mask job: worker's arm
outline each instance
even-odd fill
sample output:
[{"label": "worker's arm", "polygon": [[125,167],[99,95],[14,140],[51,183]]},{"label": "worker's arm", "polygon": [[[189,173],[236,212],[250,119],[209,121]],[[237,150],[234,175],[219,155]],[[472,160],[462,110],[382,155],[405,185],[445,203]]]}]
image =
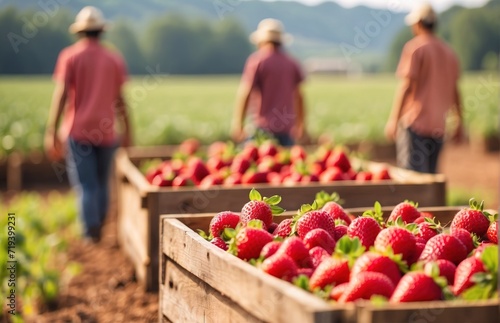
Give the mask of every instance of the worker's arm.
[{"label": "worker's arm", "polygon": [[462,110],[462,105],[461,96],[458,87],[457,83],[455,86],[454,93],[454,106],[453,104],[457,117],[457,124],[454,133],[452,137],[452,140],[459,142],[463,141],[465,136],[464,131],[463,119]]},{"label": "worker's arm", "polygon": [[57,134],[57,128],[59,123],[66,104],[67,98],[67,85],[63,82],[57,82],[53,94],[52,101],[49,112],[48,121],[46,127],[45,133],[44,144],[46,152],[50,158],[55,160],[60,159],[63,155],[64,150],[60,141]]},{"label": "worker's arm", "polygon": [[402,109],[407,99],[411,89],[413,85],[413,81],[409,78],[403,78],[400,83],[396,92],[391,113],[385,127],[385,134],[388,139],[395,140],[397,131],[398,123],[401,117]]},{"label": "worker's arm", "polygon": [[296,112],[296,116],[297,116],[295,125],[294,134],[295,140],[299,140],[307,135],[305,124],[305,107],[304,98],[301,86],[298,85],[294,93],[295,106]]},{"label": "worker's arm", "polygon": [[235,111],[233,119],[232,128],[232,136],[233,140],[237,142],[241,141],[245,139],[244,126],[244,122],[248,107],[248,104],[251,92],[251,86],[245,82],[241,82],[237,94]]},{"label": "worker's arm", "polygon": [[128,147],[133,145],[132,133],[130,121],[129,112],[127,108],[125,100],[121,92],[120,92],[116,103],[116,107],[117,111],[118,119],[122,124],[123,128],[123,136],[121,142],[121,146]]}]

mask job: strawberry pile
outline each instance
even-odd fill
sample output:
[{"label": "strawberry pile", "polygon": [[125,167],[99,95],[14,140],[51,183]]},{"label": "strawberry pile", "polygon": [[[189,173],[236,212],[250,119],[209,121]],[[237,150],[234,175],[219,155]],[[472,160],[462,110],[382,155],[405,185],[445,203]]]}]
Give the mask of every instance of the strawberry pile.
[{"label": "strawberry pile", "polygon": [[429,212],[420,212],[416,203],[405,201],[395,207],[385,222],[379,203],[359,217],[350,216],[338,202],[337,194],[318,193],[312,205],[303,205],[293,218],[281,218],[277,215],[284,211],[278,205],[282,199],[278,196],[263,198],[257,190],[251,189],[249,202],[245,204],[240,212],[225,211],[217,214],[210,223],[209,236],[203,233],[204,237],[216,246],[233,254],[271,275],[294,284],[329,301],[345,303],[363,299],[375,299],[392,303],[457,299],[485,299],[497,297],[498,237],[497,214],[491,215],[483,210],[483,204],[471,199],[470,207],[458,211],[449,227],[443,227]]},{"label": "strawberry pile", "polygon": [[345,180],[367,181],[386,180],[391,178],[388,170],[384,167],[373,170],[364,169],[361,165],[353,166],[345,151],[341,148],[331,148],[321,145],[315,152],[308,154],[303,147],[297,145],[290,148],[280,147],[270,140],[260,142],[256,141],[248,142],[239,151],[232,143],[216,142],[208,147],[205,155],[199,151],[198,145],[188,141],[180,145],[178,153],[174,154],[172,159],[146,165],[145,174],[147,180],[153,185],[162,187],[169,186],[177,187],[182,186],[194,186],[205,188],[217,185],[228,185],[265,183],[291,185],[298,183],[326,182]]}]

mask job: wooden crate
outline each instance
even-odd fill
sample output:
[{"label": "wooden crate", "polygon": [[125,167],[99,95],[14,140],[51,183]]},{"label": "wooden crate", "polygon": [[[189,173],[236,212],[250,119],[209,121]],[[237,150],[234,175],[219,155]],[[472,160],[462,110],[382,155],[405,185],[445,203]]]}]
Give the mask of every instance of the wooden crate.
[{"label": "wooden crate", "polygon": [[[360,302],[355,304],[339,305],[328,303],[288,283],[275,278],[218,248],[201,238],[194,229],[207,229],[213,214],[194,214],[192,215],[165,215],[161,217],[161,264],[159,318],[162,322],[295,322],[363,323],[452,322],[499,322],[499,300],[475,302],[449,301],[409,303],[403,304],[376,306],[368,302]],[[442,223],[447,222],[459,210],[456,208],[423,208],[422,210],[431,211]],[[348,210],[355,214],[359,214],[359,210]],[[291,215],[278,218],[284,219]]]},{"label": "wooden crate", "polygon": [[[280,186],[265,184],[249,186],[241,185],[233,187],[215,187],[204,190],[192,187],[174,188],[161,188],[150,185],[137,167],[139,162],[148,158],[171,154],[172,148],[150,148],[146,151],[137,148],[128,153],[124,150],[118,150],[116,161],[115,195],[117,199],[118,225],[118,239],[124,250],[134,263],[138,280],[142,282],[148,290],[158,290],[159,214],[186,214],[216,212],[226,210],[239,211],[248,200],[248,194],[252,186],[257,188],[263,196],[281,195],[283,199],[281,206],[288,210],[296,210],[303,204],[312,202],[316,193],[322,190],[329,192],[337,192],[344,201],[344,207],[370,207],[376,199],[383,205],[394,205],[406,199],[418,201],[420,206],[436,206],[445,204],[445,179],[443,175],[421,174],[393,167],[389,167],[393,180],[363,183],[351,181],[333,182],[327,185],[319,183],[293,186]],[[379,165],[372,162],[371,166],[375,167]]]}]

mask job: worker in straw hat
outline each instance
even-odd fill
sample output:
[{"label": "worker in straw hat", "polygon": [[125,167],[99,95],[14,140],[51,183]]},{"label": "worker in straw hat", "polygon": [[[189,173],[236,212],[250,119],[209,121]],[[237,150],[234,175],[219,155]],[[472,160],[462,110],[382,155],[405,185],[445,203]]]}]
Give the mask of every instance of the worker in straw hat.
[{"label": "worker in straw hat", "polygon": [[[124,146],[131,145],[131,134],[129,121],[122,90],[126,77],[126,67],[122,57],[101,45],[99,38],[107,25],[100,10],[94,7],[89,6],[83,8],[77,15],[75,21],[69,28],[70,32],[79,36],[79,40],[74,44],[62,50],[57,60],[53,77],[56,83],[45,134],[45,149],[50,158],[57,160],[65,154],[66,168],[71,183],[76,189],[79,195],[79,210],[84,226],[84,234],[92,241],[97,242],[100,238],[101,228],[108,209],[108,180],[114,152],[119,143]],[[123,132],[120,140],[115,132],[115,119],[117,115]]]},{"label": "worker in straw hat", "polygon": [[240,141],[252,136],[252,133],[246,134],[244,123],[247,113],[252,115],[254,131],[262,131],[272,136],[282,145],[289,146],[305,135],[304,100],[300,85],[305,78],[299,65],[295,60],[284,52],[283,44],[290,41],[291,36],[285,33],[282,23],[275,19],[265,19],[260,22],[256,31],[251,34],[250,39],[258,48],[246,61],[237,96],[236,107],[232,127],[232,136],[235,141]]},{"label": "worker in straw hat", "polygon": [[424,4],[417,7],[406,16],[405,21],[411,28],[415,37],[404,45],[396,74],[401,80],[394,99],[392,111],[386,125],[385,132],[388,138],[396,141],[398,164],[402,167],[421,172],[430,173],[435,173],[437,169],[438,159],[445,135],[445,126],[448,111],[453,110],[457,116],[456,126],[452,138],[456,140],[462,140],[463,132],[460,95],[457,83],[459,78],[459,65],[458,60],[452,49],[434,35],[438,19],[436,13],[429,4]]}]

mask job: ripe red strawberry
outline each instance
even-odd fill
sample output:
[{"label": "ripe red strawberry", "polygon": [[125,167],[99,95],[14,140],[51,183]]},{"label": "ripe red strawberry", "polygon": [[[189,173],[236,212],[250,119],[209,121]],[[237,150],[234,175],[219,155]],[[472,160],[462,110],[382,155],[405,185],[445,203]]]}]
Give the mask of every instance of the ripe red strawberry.
[{"label": "ripe red strawberry", "polygon": [[291,219],[285,219],[279,223],[277,228],[274,230],[273,235],[276,237],[280,237],[284,238],[290,236],[292,229],[292,224],[293,220]]},{"label": "ripe red strawberry", "polygon": [[442,233],[435,236],[428,240],[423,251],[422,252],[419,259],[424,261],[428,261],[440,259],[445,259],[449,260],[455,264],[459,264],[462,260],[466,258],[467,254],[467,250],[463,243],[459,239],[454,236],[447,234]]},{"label": "ripe red strawberry", "polygon": [[211,187],[215,185],[221,185],[224,183],[224,179],[223,178],[220,174],[215,173],[213,174],[209,174],[203,178],[199,184],[199,187],[202,189],[206,189]]},{"label": "ripe red strawberry", "polygon": [[334,181],[339,181],[344,180],[344,177],[341,169],[337,167],[330,167],[328,168],[327,168],[321,173],[319,177],[319,181],[323,183],[328,183]]},{"label": "ripe red strawberry", "polygon": [[488,217],[483,213],[483,201],[479,206],[474,199],[470,199],[470,208],[465,209],[461,209],[454,217],[450,226],[450,229],[453,230],[456,228],[461,228],[475,234],[479,237],[483,237],[486,233],[490,224]]},{"label": "ripe red strawberry", "polygon": [[257,171],[253,169],[248,169],[243,175],[241,180],[243,184],[250,184],[265,183],[267,182],[267,178],[268,172],[265,172]]},{"label": "ripe red strawberry", "polygon": [[222,234],[225,228],[236,228],[240,220],[240,216],[236,213],[229,211],[224,211],[217,214],[211,219],[209,227],[210,234],[214,237],[220,237]]},{"label": "ripe red strawberry", "polygon": [[432,274],[433,266],[437,266],[439,270],[439,276],[442,276],[446,278],[447,282],[448,285],[453,286],[456,269],[457,267],[451,261],[444,259],[438,259],[438,260],[426,263],[424,266],[424,272],[429,276],[433,275]]},{"label": "ripe red strawberry", "polygon": [[410,258],[407,263],[410,265],[413,264],[419,260],[421,254],[425,247],[426,243],[422,238],[418,237],[416,237],[416,240],[414,252],[412,256]]},{"label": "ripe red strawberry", "polygon": [[376,171],[373,171],[372,181],[386,180],[390,180],[391,178],[391,177],[390,173],[387,168],[383,168]]},{"label": "ripe red strawberry", "polygon": [[351,280],[357,275],[362,272],[377,272],[387,275],[393,283],[395,287],[401,278],[401,272],[397,263],[393,260],[387,256],[374,252],[367,252],[362,255],[355,261],[350,273]]},{"label": "ripe red strawberry", "polygon": [[180,174],[173,179],[172,184],[173,187],[179,187],[190,186],[194,186],[194,182],[188,177],[186,175]]},{"label": "ripe red strawberry", "polygon": [[310,254],[312,260],[313,268],[317,268],[321,262],[325,259],[330,257],[331,255],[326,250],[319,246],[316,246],[309,250],[309,254]]},{"label": "ripe red strawberry", "polygon": [[307,276],[309,278],[311,277],[314,271],[314,269],[312,268],[299,268],[297,271],[297,276],[302,275]]},{"label": "ripe red strawberry", "polygon": [[371,172],[367,171],[361,171],[357,173],[355,179],[357,181],[363,182],[367,181],[371,181],[373,177],[373,175]]},{"label": "ripe red strawberry", "polygon": [[463,243],[467,250],[467,254],[469,254],[475,247],[473,238],[471,234],[467,230],[460,228],[454,228],[454,229],[450,231],[450,234],[456,237]]},{"label": "ripe red strawberry", "polygon": [[381,230],[380,226],[376,220],[370,217],[366,217],[362,216],[354,219],[348,227],[347,234],[350,238],[358,237],[360,240],[362,245],[367,249],[374,244],[375,240],[377,236]]},{"label": "ripe red strawberry", "polygon": [[486,236],[489,241],[493,243],[498,244],[498,222],[496,221],[492,221],[487,231]]},{"label": "ripe red strawberry", "polygon": [[420,213],[417,209],[417,207],[414,203],[410,202],[402,202],[395,206],[390,215],[388,219],[388,222],[396,222],[397,218],[401,217],[404,223],[413,223],[416,219],[420,217]]},{"label": "ripe red strawberry", "polygon": [[416,236],[421,238],[426,242],[431,238],[436,235],[442,232],[442,228],[440,224],[435,222],[432,218],[422,217],[423,221],[419,223],[418,222]]},{"label": "ripe red strawberry", "polygon": [[249,143],[246,143],[242,151],[238,156],[241,156],[241,158],[250,161],[255,161],[257,160],[259,156],[259,152],[257,147],[256,147],[254,143],[250,142],[247,142]]},{"label": "ripe red strawberry", "polygon": [[265,156],[274,156],[278,153],[278,149],[276,145],[273,141],[269,140],[267,140],[261,144],[258,148],[258,154],[259,158],[261,158]]},{"label": "ripe red strawberry", "polygon": [[273,214],[278,214],[284,211],[276,205],[281,201],[281,197],[276,195],[269,198],[262,198],[261,194],[256,190],[252,189],[249,194],[250,201],[245,204],[242,209],[241,212],[240,220],[243,225],[245,225],[252,220],[256,219],[261,220],[264,224],[266,228],[272,225],[273,221]]},{"label": "ripe red strawberry", "polygon": [[352,302],[361,299],[370,299],[372,296],[377,295],[383,296],[389,298],[392,294],[395,288],[393,282],[384,274],[377,272],[365,272],[361,272],[351,279],[345,291],[337,302],[342,303]]},{"label": "ripe red strawberry", "polygon": [[458,296],[464,291],[475,284],[471,279],[474,274],[481,272],[486,272],[483,264],[481,260],[475,257],[469,257],[461,262],[456,269],[454,280],[453,290],[454,294]]},{"label": "ripe red strawberry", "polygon": [[225,178],[224,183],[224,185],[229,186],[237,185],[242,183],[242,175],[238,173],[233,173],[231,174]]},{"label": "ripe red strawberry", "polygon": [[219,237],[214,237],[210,242],[214,245],[220,248],[221,249],[226,251],[228,248],[227,244],[226,243],[223,239]]},{"label": "ripe red strawberry", "polygon": [[341,171],[345,173],[351,169],[351,165],[349,159],[344,151],[340,149],[337,149],[330,155],[326,161],[326,166],[329,167],[338,167]]},{"label": "ripe red strawberry", "polygon": [[335,285],[347,282],[349,281],[350,270],[349,269],[348,262],[346,259],[342,259],[335,257],[330,257],[324,259],[319,265],[316,269],[311,277],[309,282],[310,290],[313,291],[318,289],[322,289],[328,285]]},{"label": "ripe red strawberry", "polygon": [[330,293],[330,299],[337,301],[338,301],[340,297],[344,294],[349,284],[348,282],[340,284],[339,284],[333,287]]},{"label": "ripe red strawberry", "polygon": [[328,201],[322,208],[322,210],[326,212],[335,220],[341,220],[345,222],[348,226],[351,222],[351,220],[341,205],[334,201]]},{"label": "ripe red strawberry", "polygon": [[236,250],[234,251],[239,258],[244,260],[248,260],[258,258],[263,247],[268,243],[273,240],[273,236],[265,230],[257,228],[251,227],[244,227],[236,233],[234,245]]},{"label": "ripe red strawberry", "polygon": [[303,240],[306,246],[309,250],[316,246],[319,246],[325,249],[328,253],[332,254],[335,248],[336,242],[332,236],[328,232],[321,228],[317,228],[310,231],[306,234]]},{"label": "ripe red strawberry", "polygon": [[299,217],[296,223],[296,231],[299,237],[303,239],[308,232],[312,230],[317,228],[321,228],[325,230],[332,236],[335,234],[334,231],[335,225],[334,221],[326,212],[319,210],[312,210],[307,212]]},{"label": "ripe red strawberry", "polygon": [[409,272],[403,276],[394,291],[389,301],[392,303],[426,301],[443,300],[443,293],[441,287],[435,282],[433,278],[422,272],[412,271],[414,272]]},{"label": "ripe red strawberry", "polygon": [[293,278],[297,276],[298,268],[293,259],[289,256],[285,254],[279,254],[277,253],[266,259],[265,259],[261,265],[261,269],[265,272],[275,277],[288,281],[292,281]]},{"label": "ripe red strawberry", "polygon": [[264,258],[264,259],[268,258],[277,252],[280,247],[282,242],[278,241],[271,241],[264,246],[261,251],[260,256]]},{"label": "ripe red strawberry", "polygon": [[188,161],[186,167],[186,175],[193,180],[196,184],[200,183],[203,178],[207,176],[210,172],[209,171],[201,159],[197,157],[191,157]]},{"label": "ripe red strawberry", "polygon": [[230,166],[231,173],[237,173],[242,175],[250,168],[251,164],[249,160],[247,158],[240,155],[237,155],[233,160]]},{"label": "ripe red strawberry", "polygon": [[382,253],[386,252],[390,248],[393,250],[394,254],[401,254],[404,261],[409,261],[415,252],[415,248],[416,240],[414,236],[411,232],[404,228],[395,226],[385,228],[378,234],[374,243],[375,249]]},{"label": "ripe red strawberry", "polygon": [[304,243],[299,237],[293,236],[284,240],[277,252],[279,254],[283,253],[288,255],[295,261],[298,266],[303,267],[308,267],[303,264],[311,264],[312,262],[309,254],[309,250]]},{"label": "ripe red strawberry", "polygon": [[293,145],[290,149],[290,159],[292,163],[294,163],[298,161],[302,161],[306,159],[307,154],[302,146],[298,145]]},{"label": "ripe red strawberry", "polygon": [[348,225],[339,224],[335,226],[335,231],[334,229],[335,234],[334,238],[336,242],[337,241],[345,235],[347,234],[348,227],[346,226]]}]

